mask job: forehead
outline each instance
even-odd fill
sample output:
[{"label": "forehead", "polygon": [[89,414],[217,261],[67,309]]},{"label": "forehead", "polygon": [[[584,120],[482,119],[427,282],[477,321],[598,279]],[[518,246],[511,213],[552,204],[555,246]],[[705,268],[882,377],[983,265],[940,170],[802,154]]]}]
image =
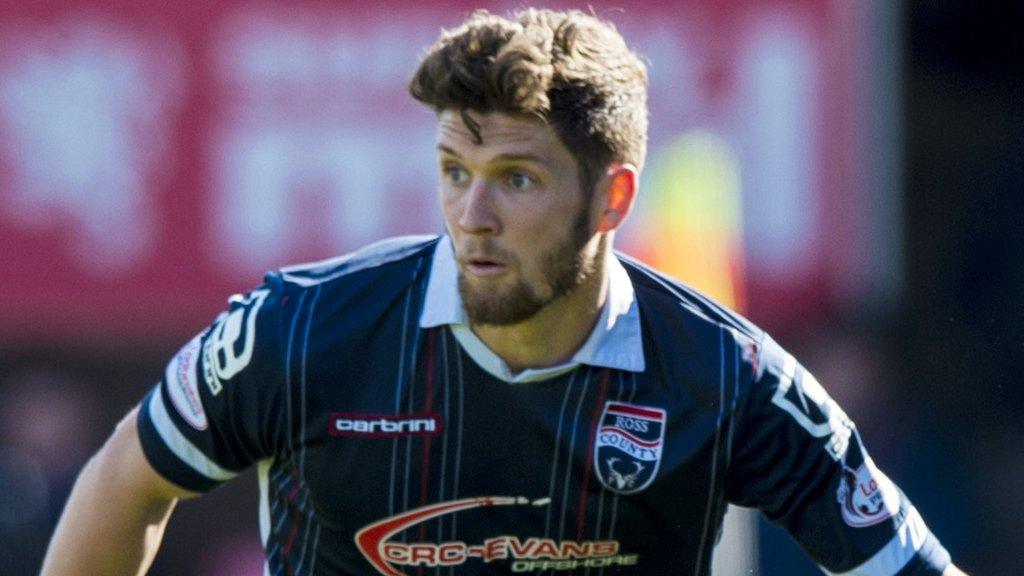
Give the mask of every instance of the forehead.
[{"label": "forehead", "polygon": [[448,150],[466,159],[486,163],[500,156],[537,156],[549,164],[559,167],[569,164],[575,166],[575,160],[565,147],[552,127],[541,119],[529,116],[512,115],[499,112],[482,113],[471,111],[466,112],[479,126],[480,138],[479,142],[464,121],[460,112],[455,110],[445,110],[440,114],[438,129],[438,144],[442,151]]}]

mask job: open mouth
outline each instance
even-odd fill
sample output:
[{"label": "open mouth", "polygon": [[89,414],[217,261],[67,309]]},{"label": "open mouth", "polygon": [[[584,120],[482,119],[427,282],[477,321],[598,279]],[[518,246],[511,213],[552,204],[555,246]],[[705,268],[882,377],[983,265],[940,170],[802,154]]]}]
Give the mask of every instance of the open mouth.
[{"label": "open mouth", "polygon": [[465,268],[472,274],[478,276],[493,276],[501,273],[508,269],[506,265],[499,262],[485,259],[472,259],[467,261]]}]

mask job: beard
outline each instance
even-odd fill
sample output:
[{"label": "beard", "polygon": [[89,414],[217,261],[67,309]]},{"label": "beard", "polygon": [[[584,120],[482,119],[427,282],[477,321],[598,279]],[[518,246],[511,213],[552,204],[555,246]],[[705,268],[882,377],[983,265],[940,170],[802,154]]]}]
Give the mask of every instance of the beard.
[{"label": "beard", "polygon": [[534,316],[550,303],[568,294],[591,278],[596,270],[596,263],[603,255],[604,249],[600,249],[594,258],[588,258],[584,248],[589,240],[588,212],[584,206],[577,215],[571,226],[569,239],[541,256],[539,262],[541,275],[545,280],[550,293],[546,296],[521,276],[516,284],[504,290],[495,290],[472,285],[464,273],[460,271],[458,285],[463,304],[471,322],[475,324],[502,326],[517,324]]}]

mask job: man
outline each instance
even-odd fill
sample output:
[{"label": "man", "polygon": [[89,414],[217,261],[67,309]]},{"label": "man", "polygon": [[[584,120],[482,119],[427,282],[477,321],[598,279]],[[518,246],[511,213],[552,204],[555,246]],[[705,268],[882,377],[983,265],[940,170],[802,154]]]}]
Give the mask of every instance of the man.
[{"label": "man", "polygon": [[161,381],[82,472],[56,532],[43,571],[47,574],[135,574],[148,567],[175,502],[209,490],[256,463],[261,491],[260,524],[269,574],[705,574],[727,502],[756,507],[788,530],[828,573],[867,575],[960,575],[915,508],[870,460],[853,424],[808,372],[757,327],[678,283],[611,250],[614,233],[632,209],[647,141],[646,70],[611,25],[585,13],[524,10],[508,20],[481,12],[439,37],[409,84],[412,95],[439,112],[440,199],[448,236],[389,240],[335,260],[271,272],[261,288],[231,299],[230,308],[172,359]]}]

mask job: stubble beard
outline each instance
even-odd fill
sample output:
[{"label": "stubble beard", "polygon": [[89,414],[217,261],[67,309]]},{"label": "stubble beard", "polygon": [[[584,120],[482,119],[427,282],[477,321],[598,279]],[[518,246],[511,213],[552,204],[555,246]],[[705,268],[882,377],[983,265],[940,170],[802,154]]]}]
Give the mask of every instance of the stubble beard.
[{"label": "stubble beard", "polygon": [[550,303],[568,294],[583,284],[596,273],[596,263],[604,255],[602,250],[593,258],[588,258],[584,248],[589,241],[588,212],[583,206],[573,222],[569,240],[565,242],[540,258],[541,275],[546,278],[550,293],[547,297],[541,294],[522,277],[512,287],[502,290],[489,290],[481,286],[474,287],[461,271],[459,275],[459,291],[467,314],[473,324],[504,326],[520,323],[534,316]]}]

